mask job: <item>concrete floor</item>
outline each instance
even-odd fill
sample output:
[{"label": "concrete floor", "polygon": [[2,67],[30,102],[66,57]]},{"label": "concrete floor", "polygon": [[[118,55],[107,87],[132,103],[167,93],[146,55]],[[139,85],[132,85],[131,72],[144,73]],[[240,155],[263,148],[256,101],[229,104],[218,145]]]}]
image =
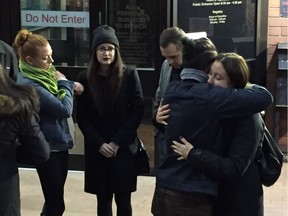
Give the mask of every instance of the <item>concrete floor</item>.
[{"label": "concrete floor", "polygon": [[[96,216],[96,199],[94,195],[88,194],[83,191],[83,172],[70,171],[67,180],[65,188],[65,194],[66,210],[63,216]],[[43,202],[43,198],[38,177],[36,171],[33,169],[21,169],[20,170],[22,216],[39,216]],[[272,187],[264,187],[264,200],[265,216],[287,216],[288,214],[287,206],[288,202],[288,192],[287,188],[288,174],[287,170],[288,168],[287,163],[284,163],[282,173],[278,181]],[[138,190],[132,195],[133,215],[138,216],[151,216],[150,209],[155,183],[155,177],[150,177],[142,176],[138,178]]]}]

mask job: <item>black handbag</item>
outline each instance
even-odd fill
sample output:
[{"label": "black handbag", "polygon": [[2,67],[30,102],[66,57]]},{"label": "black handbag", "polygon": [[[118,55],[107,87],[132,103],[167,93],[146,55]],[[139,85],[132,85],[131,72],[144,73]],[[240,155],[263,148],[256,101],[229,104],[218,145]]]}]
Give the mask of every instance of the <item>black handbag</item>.
[{"label": "black handbag", "polygon": [[132,154],[135,155],[136,159],[137,173],[137,175],[145,174],[149,174],[150,172],[150,162],[149,164],[150,158],[144,144],[140,138],[136,137],[135,140],[129,147]]},{"label": "black handbag", "polygon": [[150,172],[150,163],[149,165],[150,158],[142,140],[138,138],[138,149],[136,158],[137,164],[137,171],[138,175],[143,174],[149,174]]},{"label": "black handbag", "polygon": [[283,162],[283,154],[279,147],[266,127],[265,126],[264,138],[258,159],[257,160],[259,166],[261,179],[263,185],[267,187],[271,186],[276,182],[279,177],[280,176]]}]

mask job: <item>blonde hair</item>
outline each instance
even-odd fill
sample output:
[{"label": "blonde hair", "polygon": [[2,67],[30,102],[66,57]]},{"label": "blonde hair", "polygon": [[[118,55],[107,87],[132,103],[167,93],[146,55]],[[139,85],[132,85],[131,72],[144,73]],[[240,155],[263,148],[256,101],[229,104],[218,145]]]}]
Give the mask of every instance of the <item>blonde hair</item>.
[{"label": "blonde hair", "polygon": [[20,59],[21,60],[26,60],[24,59],[28,56],[34,57],[38,55],[38,48],[47,46],[48,42],[47,39],[42,36],[37,34],[33,34],[33,33],[25,29],[21,29],[16,36],[13,45],[13,47],[16,51],[17,49],[18,56]]}]

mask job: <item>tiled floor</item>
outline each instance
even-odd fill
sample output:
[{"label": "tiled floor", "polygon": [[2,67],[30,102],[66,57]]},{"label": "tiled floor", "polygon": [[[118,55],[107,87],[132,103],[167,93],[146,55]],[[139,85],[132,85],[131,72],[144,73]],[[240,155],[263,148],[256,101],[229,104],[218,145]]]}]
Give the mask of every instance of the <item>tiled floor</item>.
[{"label": "tiled floor", "polygon": [[[65,194],[66,210],[63,216],[96,216],[96,201],[95,196],[83,192],[83,172],[75,172],[71,171],[68,175],[65,190]],[[37,174],[34,170],[20,169],[21,188],[22,216],[39,216],[43,202],[43,198]],[[284,163],[282,173],[278,181],[272,186],[268,188],[264,187],[265,211],[265,216],[288,216],[288,198],[287,182],[288,180],[287,163]],[[137,192],[133,193],[132,201],[133,209],[133,216],[151,216],[150,209],[151,202],[154,190],[155,181],[155,177],[148,177],[142,176],[138,178],[138,188]]]}]

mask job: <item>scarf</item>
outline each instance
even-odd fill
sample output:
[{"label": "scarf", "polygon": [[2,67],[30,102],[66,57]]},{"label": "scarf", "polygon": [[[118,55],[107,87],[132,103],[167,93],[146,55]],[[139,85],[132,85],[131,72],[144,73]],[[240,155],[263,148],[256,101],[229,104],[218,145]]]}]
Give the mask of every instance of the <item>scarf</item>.
[{"label": "scarf", "polygon": [[180,76],[182,80],[187,79],[191,79],[195,80],[199,82],[207,82],[208,78],[208,76],[204,71],[196,69],[190,68],[184,68],[181,73]]},{"label": "scarf", "polygon": [[56,68],[53,65],[47,70],[35,67],[25,62],[20,60],[19,63],[20,72],[24,78],[25,77],[34,80],[38,82],[51,93],[61,100],[65,97],[66,93],[67,92],[63,89],[58,90],[58,85],[57,81],[55,77]]}]

